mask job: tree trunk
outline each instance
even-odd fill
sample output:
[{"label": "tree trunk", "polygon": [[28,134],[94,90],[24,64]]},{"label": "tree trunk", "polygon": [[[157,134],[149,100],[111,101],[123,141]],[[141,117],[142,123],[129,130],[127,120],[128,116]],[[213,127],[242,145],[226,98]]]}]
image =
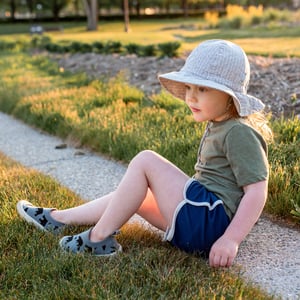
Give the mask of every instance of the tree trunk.
[{"label": "tree trunk", "polygon": [[123,9],[124,13],[124,18],[125,28],[125,32],[130,32],[129,23],[129,7],[128,0],[124,0],[123,2],[124,10]]},{"label": "tree trunk", "polygon": [[59,4],[56,0],[54,0],[52,6],[52,12],[54,19],[54,20],[56,23],[59,19],[59,15],[61,8]]},{"label": "tree trunk", "polygon": [[187,18],[188,16],[188,0],[182,0],[182,6],[184,17]]},{"label": "tree trunk", "polygon": [[83,0],[86,13],[87,17],[87,30],[90,31],[97,31],[98,17],[98,7],[97,0]]},{"label": "tree trunk", "polygon": [[12,21],[16,20],[15,19],[16,5],[15,0],[10,0],[10,13],[11,17],[10,15]]},{"label": "tree trunk", "polygon": [[137,16],[140,17],[140,8],[141,10],[140,5],[140,0],[136,0],[136,2],[135,0],[133,6]]}]

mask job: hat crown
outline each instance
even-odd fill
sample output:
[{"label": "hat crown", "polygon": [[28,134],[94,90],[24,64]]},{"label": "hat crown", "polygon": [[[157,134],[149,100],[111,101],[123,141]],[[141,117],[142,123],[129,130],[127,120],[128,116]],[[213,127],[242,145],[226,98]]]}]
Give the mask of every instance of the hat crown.
[{"label": "hat crown", "polygon": [[250,78],[250,67],[249,62],[245,53],[239,46],[228,41],[220,40],[209,40],[202,43],[195,48],[188,57],[181,71],[196,77],[199,77],[199,79],[212,81],[222,85],[226,86],[236,92],[243,93],[247,93],[247,90]]},{"label": "hat crown", "polygon": [[231,42],[224,40],[208,40],[198,45],[191,53],[188,57],[182,69],[178,73],[177,71],[159,75],[159,79],[163,87],[176,97],[185,101],[186,93],[186,84],[190,84],[208,87],[225,92],[233,98],[234,103],[239,115],[243,117],[260,111],[265,107],[261,100],[248,94],[247,91],[250,78],[250,67],[248,59],[244,51],[237,45]]}]

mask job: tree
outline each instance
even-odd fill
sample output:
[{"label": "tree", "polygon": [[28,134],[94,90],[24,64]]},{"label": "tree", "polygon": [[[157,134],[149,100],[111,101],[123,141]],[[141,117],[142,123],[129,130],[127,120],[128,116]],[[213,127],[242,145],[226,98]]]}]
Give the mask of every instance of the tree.
[{"label": "tree", "polygon": [[181,5],[183,10],[184,16],[184,17],[188,17],[188,0],[181,0]]},{"label": "tree", "polygon": [[11,20],[15,20],[16,5],[15,0],[10,0],[10,12]]},{"label": "tree", "polygon": [[26,0],[26,4],[28,8],[30,14],[32,17],[32,15],[34,11],[34,3],[35,5],[34,0]]},{"label": "tree", "polygon": [[58,21],[59,17],[59,15],[62,9],[67,5],[70,0],[53,0],[49,2],[51,3],[52,1],[51,10],[55,21]]},{"label": "tree", "polygon": [[98,19],[98,5],[97,0],[83,0],[83,3],[85,8],[87,19],[87,30],[92,31],[97,31]]},{"label": "tree", "polygon": [[130,31],[129,24],[129,5],[128,0],[123,0],[124,14],[125,31],[125,32],[129,32]]},{"label": "tree", "polygon": [[57,21],[59,20],[59,16],[63,8],[64,8],[73,0],[37,0],[39,1],[26,0],[26,3],[31,13],[31,8],[32,10],[35,4],[36,7],[40,6],[44,12],[45,11],[50,10],[52,13],[54,20]]}]

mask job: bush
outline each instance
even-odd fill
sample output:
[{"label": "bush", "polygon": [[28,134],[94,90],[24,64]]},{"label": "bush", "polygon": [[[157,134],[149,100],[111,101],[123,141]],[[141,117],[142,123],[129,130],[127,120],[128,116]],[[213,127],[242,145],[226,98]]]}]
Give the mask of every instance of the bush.
[{"label": "bush", "polygon": [[30,45],[35,48],[45,48],[45,46],[51,43],[51,38],[48,36],[41,35],[43,36],[33,36],[30,42]]},{"label": "bush", "polygon": [[140,51],[140,56],[146,57],[147,56],[156,56],[157,49],[156,49],[155,45],[145,45],[147,46],[142,46],[140,47],[141,53]]},{"label": "bush", "polygon": [[81,43],[80,52],[83,53],[87,53],[92,52],[92,48],[93,49],[91,44],[85,43]]},{"label": "bush", "polygon": [[12,50],[16,47],[16,43],[14,42],[0,41],[0,51],[11,50]]},{"label": "bush", "polygon": [[81,43],[76,41],[75,41],[71,43],[70,48],[72,50],[69,50],[73,53],[74,53],[80,52],[81,47]]},{"label": "bush", "polygon": [[128,54],[137,54],[137,56],[140,52],[140,48],[141,48],[138,44],[134,43],[130,43],[124,46],[124,47],[127,51]]},{"label": "bush", "polygon": [[121,53],[122,51],[122,46],[121,42],[117,41],[109,41],[105,44],[104,49],[104,53],[106,54]]},{"label": "bush", "polygon": [[251,25],[258,25],[262,23],[263,18],[259,16],[253,16],[251,19]]},{"label": "bush", "polygon": [[241,6],[237,5],[227,5],[226,10],[226,17],[221,20],[218,25],[219,27],[224,28],[238,29],[252,25],[257,25],[263,22],[263,15],[264,14],[262,5],[254,6],[250,6],[246,9]]},{"label": "bush", "polygon": [[[151,56],[156,56],[159,48],[161,57],[166,56],[173,57],[178,55],[178,50],[180,46],[180,42],[171,42],[159,44],[158,46],[152,44],[144,46],[134,43],[130,43],[123,46],[121,42],[117,41],[109,41],[105,43],[98,41],[91,43],[92,44],[75,41],[62,41],[58,43],[53,43],[48,36],[35,36],[31,39],[30,46],[34,48],[44,49],[50,52],[64,53],[68,52],[75,53],[86,53],[90,52],[107,54],[122,53],[135,54],[142,57]],[[0,42],[0,50],[7,50],[16,48],[16,43]],[[25,49],[28,47],[25,45],[21,45],[17,44],[19,48]]]},{"label": "bush", "polygon": [[219,22],[219,13],[214,11],[206,11],[204,15],[204,18],[207,24],[208,24],[208,28],[215,28]]},{"label": "bush", "polygon": [[93,43],[92,46],[93,52],[98,53],[103,53],[104,45],[102,42],[97,41]]},{"label": "bush", "polygon": [[63,53],[66,52],[65,49],[65,47],[61,45],[53,43],[48,43],[50,44],[46,44],[44,48],[48,51],[51,52],[59,53]]},{"label": "bush", "polygon": [[280,10],[272,8],[269,8],[264,12],[263,17],[264,21],[266,22],[283,21],[288,21],[290,18],[290,12],[289,12],[285,10]]},{"label": "bush", "polygon": [[168,42],[166,43],[162,43],[158,44],[158,48],[161,54],[160,56],[163,57],[167,56],[168,57],[176,57],[178,54],[178,49],[179,49],[181,45],[180,42]]}]

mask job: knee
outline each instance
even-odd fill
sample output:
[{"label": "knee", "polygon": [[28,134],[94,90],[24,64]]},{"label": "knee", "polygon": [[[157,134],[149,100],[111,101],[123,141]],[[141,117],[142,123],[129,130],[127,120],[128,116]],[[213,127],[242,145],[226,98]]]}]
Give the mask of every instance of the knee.
[{"label": "knee", "polygon": [[140,152],[131,160],[131,161],[129,165],[140,164],[144,165],[147,164],[153,160],[157,155],[154,151],[150,150],[144,150]]}]

